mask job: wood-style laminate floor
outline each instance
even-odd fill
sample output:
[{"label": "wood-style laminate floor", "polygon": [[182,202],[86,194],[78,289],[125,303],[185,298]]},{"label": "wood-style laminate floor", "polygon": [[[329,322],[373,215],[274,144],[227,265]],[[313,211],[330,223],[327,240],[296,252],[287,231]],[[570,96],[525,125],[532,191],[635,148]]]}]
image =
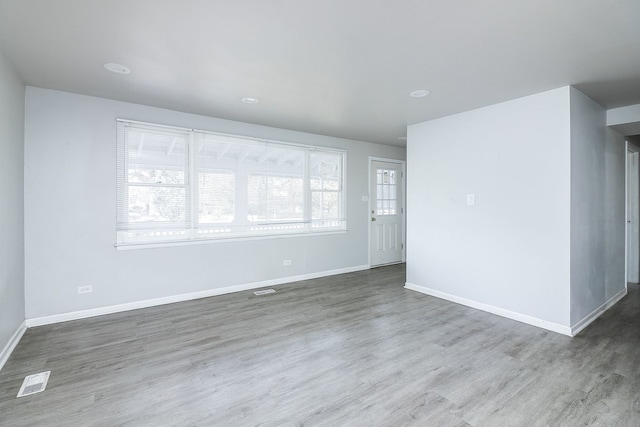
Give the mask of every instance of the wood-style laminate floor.
[{"label": "wood-style laminate floor", "polygon": [[[360,272],[278,286],[276,294],[257,297],[250,291],[29,329],[0,374],[0,426],[469,426],[581,426],[585,425],[640,426],[640,291],[630,286],[629,295],[574,339],[404,289],[404,265],[397,265]],[[19,399],[15,397],[25,375],[52,370],[48,386],[44,392]]]}]

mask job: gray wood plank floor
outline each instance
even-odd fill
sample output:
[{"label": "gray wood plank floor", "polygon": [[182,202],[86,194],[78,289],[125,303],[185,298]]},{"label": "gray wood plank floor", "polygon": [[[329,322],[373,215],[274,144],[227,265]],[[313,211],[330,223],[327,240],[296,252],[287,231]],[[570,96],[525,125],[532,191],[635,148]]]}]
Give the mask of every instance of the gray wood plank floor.
[{"label": "gray wood plank floor", "polygon": [[[623,300],[574,339],[403,289],[405,273],[403,264],[276,287],[278,293],[258,297],[245,292],[29,329],[0,374],[0,425],[5,426],[520,426],[640,426],[640,292],[634,286]],[[22,398],[15,397],[25,375],[52,370],[46,392]]]}]

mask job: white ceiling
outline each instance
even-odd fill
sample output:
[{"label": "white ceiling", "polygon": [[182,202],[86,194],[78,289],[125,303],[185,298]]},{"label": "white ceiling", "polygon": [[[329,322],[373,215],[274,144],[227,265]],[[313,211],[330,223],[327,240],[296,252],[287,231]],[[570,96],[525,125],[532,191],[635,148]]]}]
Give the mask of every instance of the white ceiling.
[{"label": "white ceiling", "polygon": [[[0,47],[26,84],[288,129],[381,143],[404,145],[398,138],[406,134],[406,125],[572,84],[608,109],[640,103],[640,0],[629,0],[239,0],[0,0]],[[125,76],[111,73],[102,68],[105,62],[122,63],[133,71]],[[416,89],[430,89],[431,96],[414,100],[407,94]],[[261,102],[250,106],[239,101],[245,96],[260,98]]]}]

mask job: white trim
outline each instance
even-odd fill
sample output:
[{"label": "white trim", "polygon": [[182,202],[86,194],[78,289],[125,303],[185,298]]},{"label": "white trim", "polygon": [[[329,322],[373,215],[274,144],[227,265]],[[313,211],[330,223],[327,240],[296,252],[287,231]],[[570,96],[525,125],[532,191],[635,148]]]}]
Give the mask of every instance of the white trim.
[{"label": "white trim", "polygon": [[281,239],[331,235],[344,234],[348,232],[348,228],[343,230],[299,233],[281,234],[274,234],[259,236],[235,237],[211,239],[200,238],[189,240],[162,241],[156,242],[148,242],[150,241],[135,243],[136,242],[124,243],[117,243],[113,246],[119,251],[160,248],[167,247],[190,246],[194,245],[211,244],[245,241],[275,239]]},{"label": "white trim", "polygon": [[27,327],[39,326],[86,318],[144,308],[186,301],[220,295],[254,289],[273,286],[305,280],[360,271],[369,269],[368,265],[357,266],[281,278],[263,281],[218,288],[195,292],[164,297],[121,304],[41,317],[27,319],[26,322]]},{"label": "white trim", "polygon": [[186,131],[190,132],[195,129],[190,128],[171,125],[158,124],[154,123],[133,120],[121,118],[116,118],[116,123],[120,122],[125,124],[129,124],[145,126],[150,127],[157,127],[169,129],[173,130]]},{"label": "white trim", "polygon": [[494,314],[517,321],[548,330],[565,335],[572,336],[572,330],[570,327],[541,319],[531,316],[483,303],[471,300],[407,282],[404,288],[442,299]]},{"label": "white trim", "polygon": [[405,164],[406,160],[388,158],[373,156],[369,156],[369,161],[377,161],[391,163],[401,164]]},{"label": "white trim", "polygon": [[0,353],[0,371],[8,360],[11,354],[20,341],[27,329],[26,321],[23,321],[22,323],[14,333]]},{"label": "white trim", "polygon": [[627,295],[627,291],[626,287],[623,289],[589,314],[581,320],[574,324],[571,328],[571,332],[572,336],[575,336],[604,313],[606,311],[620,301],[623,297]]},{"label": "white trim", "polygon": [[628,243],[629,245],[628,236],[628,194],[629,188],[628,181],[628,167],[630,147],[629,141],[625,139],[625,200],[625,208],[624,206],[625,219],[624,223],[625,229],[625,253],[624,251],[625,273],[625,283],[624,284],[626,290],[628,286]]}]

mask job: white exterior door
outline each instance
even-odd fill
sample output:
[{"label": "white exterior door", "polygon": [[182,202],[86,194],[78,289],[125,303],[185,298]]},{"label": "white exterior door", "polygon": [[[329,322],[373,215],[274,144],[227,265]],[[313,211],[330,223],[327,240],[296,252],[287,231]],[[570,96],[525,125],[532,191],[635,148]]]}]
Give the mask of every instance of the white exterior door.
[{"label": "white exterior door", "polygon": [[370,168],[370,265],[375,266],[403,262],[404,238],[403,178],[403,163],[397,163],[371,160]]}]

